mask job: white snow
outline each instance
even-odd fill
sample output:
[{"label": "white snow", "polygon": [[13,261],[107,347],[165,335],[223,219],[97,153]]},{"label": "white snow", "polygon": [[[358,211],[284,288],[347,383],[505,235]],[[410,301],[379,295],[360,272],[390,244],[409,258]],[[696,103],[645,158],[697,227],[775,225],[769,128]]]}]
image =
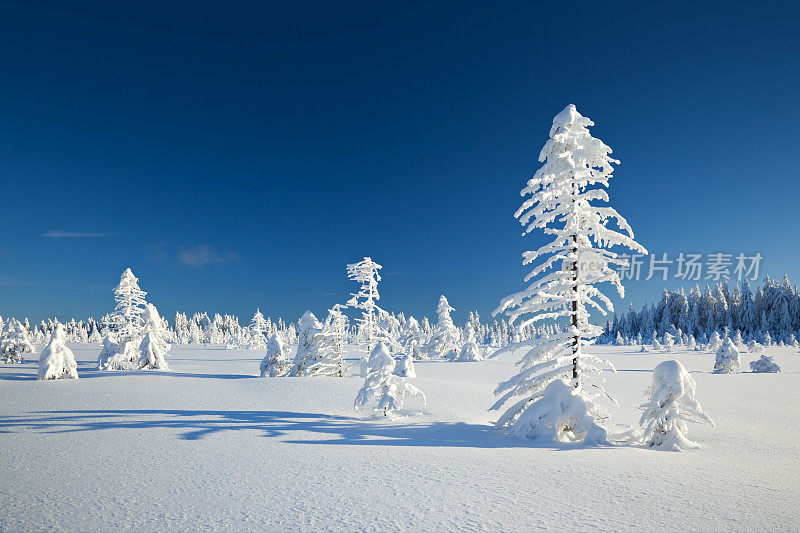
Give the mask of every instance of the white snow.
[{"label": "white snow", "polygon": [[[36,358],[0,369],[0,531],[105,530],[357,531],[527,531],[537,528],[581,530],[757,531],[795,530],[800,519],[800,491],[796,466],[800,451],[800,428],[794,422],[800,407],[800,355],[795,347],[768,347],[758,354],[741,353],[743,366],[767,352],[783,368],[779,374],[711,374],[715,355],[674,347],[672,354],[642,353],[634,346],[591,348],[614,364],[618,373],[607,373],[606,390],[621,403],[608,409],[613,422],[638,426],[642,393],[650,384],[653,367],[666,359],[679,359],[697,383],[697,399],[718,426],[692,425],[690,435],[703,449],[674,454],[640,446],[594,446],[534,442],[503,436],[492,426],[497,414],[487,412],[496,383],[512,375],[519,352],[469,364],[422,360],[415,363],[418,378],[408,379],[428,396],[421,416],[385,420],[354,412],[352,403],[363,378],[259,378],[259,365],[265,351],[189,345],[173,346],[169,360],[171,370],[96,371],[100,344],[69,344],[77,358],[81,380],[37,381]],[[348,364],[357,362],[358,352],[347,351]]]}]

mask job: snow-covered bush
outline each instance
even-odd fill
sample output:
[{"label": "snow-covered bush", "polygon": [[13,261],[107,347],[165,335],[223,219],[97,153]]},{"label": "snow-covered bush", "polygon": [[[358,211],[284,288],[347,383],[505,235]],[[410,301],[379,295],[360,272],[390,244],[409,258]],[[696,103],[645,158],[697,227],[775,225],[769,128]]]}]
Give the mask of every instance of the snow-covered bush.
[{"label": "snow-covered bush", "polygon": [[[624,248],[646,254],[645,249],[633,239],[633,231],[623,217],[612,207],[592,203],[609,201],[606,188],[613,171],[611,149],[588,132],[592,121],[578,113],[574,105],[569,105],[554,118],[549,138],[538,157],[544,164],[528,182],[521,194],[527,197],[515,214],[527,233],[539,228],[553,240],[538,249],[523,253],[523,265],[531,264],[538,258],[544,258],[525,278],[526,282],[535,279],[526,289],[503,299],[493,315],[504,313],[510,316],[511,326],[521,315],[531,315],[519,325],[524,328],[539,320],[556,320],[567,318],[572,325],[568,329],[525,342],[530,349],[519,362],[520,372],[508,381],[499,384],[495,392],[500,398],[491,408],[498,409],[514,396],[523,396],[496,422],[498,428],[507,428],[514,434],[534,438],[598,442],[606,440],[606,432],[596,421],[605,414],[591,399],[605,394],[598,374],[603,366],[614,366],[585,351],[604,330],[589,323],[590,309],[599,311],[604,315],[613,310],[612,303],[596,285],[609,281],[623,297],[624,292],[615,266],[628,263],[610,248]],[[608,226],[613,223],[620,231]]]},{"label": "snow-covered bush", "polygon": [[680,362],[672,360],[659,363],[654,369],[651,384],[645,393],[646,403],[640,407],[644,410],[639,423],[646,428],[643,439],[647,446],[663,448],[677,451],[700,447],[686,438],[688,430],[686,422],[708,422],[713,426],[714,422],[702,409],[695,397],[696,391],[696,383]]},{"label": "snow-covered bush", "polygon": [[[510,433],[517,437],[538,440],[569,442],[581,441],[588,444],[606,443],[608,439],[606,430],[596,422],[600,419],[608,418],[606,409],[594,403],[568,380],[558,379],[551,381],[532,401],[527,397],[507,411],[495,424],[499,427],[508,426],[509,417],[516,415],[516,407],[521,412],[513,425],[510,425]],[[530,402],[526,409],[524,404]]]},{"label": "snow-covered bush", "polygon": [[751,339],[747,344],[747,346],[748,352],[753,353],[759,352],[759,351],[763,350],[764,346],[757,342],[755,339]]},{"label": "snow-covered bush", "polygon": [[379,402],[376,410],[386,416],[395,411],[402,409],[406,395],[416,397],[424,403],[426,402],[425,395],[416,387],[406,382],[406,378],[398,376],[393,373],[396,365],[395,361],[391,356],[387,347],[382,343],[378,343],[370,355],[368,373],[363,386],[358,393],[354,403],[355,410],[360,410],[376,398]]},{"label": "snow-covered bush", "polygon": [[39,359],[38,380],[44,380],[68,378],[78,379],[77,364],[73,353],[65,344],[65,333],[62,325],[58,324],[51,335],[48,343],[40,355]]},{"label": "snow-covered bush", "polygon": [[0,333],[0,356],[5,363],[20,363],[24,362],[23,354],[33,352],[34,348],[30,341],[26,330],[22,324],[17,320],[10,317],[2,328],[2,333]]},{"label": "snow-covered bush", "polygon": [[780,368],[778,364],[774,362],[772,356],[768,356],[764,354],[757,360],[750,362],[751,371],[755,373],[776,373],[780,372]]},{"label": "snow-covered bush", "polygon": [[413,358],[411,354],[405,352],[400,359],[399,363],[396,368],[395,374],[401,377],[405,377],[412,378],[416,377],[415,367]]},{"label": "snow-covered bush", "polygon": [[260,365],[261,377],[278,377],[283,376],[292,368],[288,358],[288,350],[284,345],[278,334],[274,333],[270,338],[267,347],[267,352]]},{"label": "snow-covered bush", "polygon": [[739,372],[740,362],[739,352],[730,339],[726,337],[724,341],[717,351],[713,373],[717,374],[734,373]]}]

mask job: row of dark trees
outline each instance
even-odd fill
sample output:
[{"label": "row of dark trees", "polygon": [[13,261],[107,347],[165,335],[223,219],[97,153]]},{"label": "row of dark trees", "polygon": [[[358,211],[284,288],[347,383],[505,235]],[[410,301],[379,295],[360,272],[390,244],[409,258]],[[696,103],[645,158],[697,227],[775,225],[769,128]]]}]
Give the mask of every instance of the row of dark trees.
[{"label": "row of dark trees", "polygon": [[739,331],[744,340],[754,339],[761,342],[767,337],[775,342],[789,342],[791,336],[800,338],[800,291],[789,282],[788,276],[784,274],[782,282],[778,283],[767,275],[754,294],[747,280],[731,289],[726,280],[713,287],[706,286],[702,292],[698,284],[687,293],[682,289],[678,291],[664,291],[658,304],[646,304],[638,312],[633,305],[627,313],[620,316],[615,314],[613,321],[607,322],[603,334],[597,341],[603,343],[613,342],[618,334],[625,338],[635,338],[640,334],[644,342],[651,342],[654,337],[678,330],[697,339],[711,337],[715,330],[722,335]]}]

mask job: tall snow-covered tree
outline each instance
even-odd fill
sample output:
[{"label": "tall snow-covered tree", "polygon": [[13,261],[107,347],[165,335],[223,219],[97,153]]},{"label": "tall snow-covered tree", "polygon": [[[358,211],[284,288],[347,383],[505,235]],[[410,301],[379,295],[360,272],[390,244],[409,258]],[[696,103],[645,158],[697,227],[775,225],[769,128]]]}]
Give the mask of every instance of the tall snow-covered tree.
[{"label": "tall snow-covered tree", "polygon": [[364,341],[365,349],[360,360],[361,376],[365,378],[368,371],[368,360],[375,345],[379,342],[384,342],[389,348],[400,349],[399,343],[387,333],[385,322],[380,319],[389,314],[379,307],[377,303],[380,299],[378,284],[381,280],[379,272],[382,266],[373,261],[370,257],[364,257],[361,261],[347,265],[347,274],[350,279],[360,284],[359,290],[352,294],[346,306],[362,310],[362,316],[357,320],[359,333]]},{"label": "tall snow-covered tree", "polygon": [[39,359],[38,380],[46,380],[67,378],[78,379],[77,365],[73,352],[65,345],[65,332],[63,326],[58,324],[52,333],[49,342],[40,355]]},{"label": "tall snow-covered tree", "polygon": [[[603,366],[614,367],[585,350],[603,330],[589,322],[589,308],[594,308],[604,315],[613,310],[612,302],[597,288],[600,283],[611,283],[623,297],[624,290],[614,266],[627,262],[610,248],[624,248],[641,253],[648,253],[633,237],[633,231],[623,217],[612,207],[595,203],[610,200],[606,191],[613,171],[610,147],[590,135],[588,128],[594,122],[579,114],[574,105],[569,105],[554,118],[549,139],[541,151],[539,160],[544,163],[520,194],[527,197],[514,215],[525,228],[523,235],[540,229],[552,239],[541,248],[523,253],[523,265],[542,259],[525,278],[526,283],[535,280],[524,290],[503,299],[494,314],[506,313],[512,324],[524,314],[523,327],[541,320],[569,319],[569,327],[561,332],[530,341],[530,349],[519,362],[520,372],[509,380],[500,384],[495,393],[501,396],[491,409],[499,409],[514,396],[523,396],[499,418],[496,425],[522,437],[594,441],[605,440],[608,433],[595,422],[602,415],[601,409],[590,400],[604,391],[599,379],[593,379]],[[613,221],[618,229],[608,225]]]},{"label": "tall snow-covered tree", "polygon": [[141,336],[144,323],[142,316],[144,313],[146,304],[145,297],[147,293],[139,288],[137,279],[129,267],[121,275],[120,282],[114,291],[116,306],[114,311],[111,315],[115,333],[121,342],[128,340],[136,341]]}]

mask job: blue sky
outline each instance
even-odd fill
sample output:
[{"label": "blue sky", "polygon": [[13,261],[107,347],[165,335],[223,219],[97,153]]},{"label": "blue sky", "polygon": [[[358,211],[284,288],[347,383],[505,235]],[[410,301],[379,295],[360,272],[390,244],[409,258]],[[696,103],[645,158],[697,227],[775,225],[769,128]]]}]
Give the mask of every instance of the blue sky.
[{"label": "blue sky", "polygon": [[[800,37],[795,25],[800,11],[793,3],[672,3],[655,7],[638,3],[235,3],[89,3],[6,5],[0,24],[0,173],[3,185],[3,233],[0,242],[0,315],[97,317],[113,308],[111,291],[124,267],[131,267],[162,313],[171,317],[175,310],[235,313],[248,320],[257,305],[268,315],[294,319],[308,307],[318,314],[348,296],[345,265],[368,254],[384,265],[383,307],[432,316],[440,293],[446,293],[460,321],[471,308],[487,316],[501,298],[521,287],[520,253],[539,244],[539,237],[524,238],[512,215],[520,202],[519,191],[534,171],[553,116],[570,102],[595,121],[594,135],[604,140],[622,162],[609,189],[613,205],[631,222],[641,243],[653,252],[761,252],[763,272],[799,279],[798,212]],[[658,297],[664,281],[628,283],[628,299],[635,304]]]}]

